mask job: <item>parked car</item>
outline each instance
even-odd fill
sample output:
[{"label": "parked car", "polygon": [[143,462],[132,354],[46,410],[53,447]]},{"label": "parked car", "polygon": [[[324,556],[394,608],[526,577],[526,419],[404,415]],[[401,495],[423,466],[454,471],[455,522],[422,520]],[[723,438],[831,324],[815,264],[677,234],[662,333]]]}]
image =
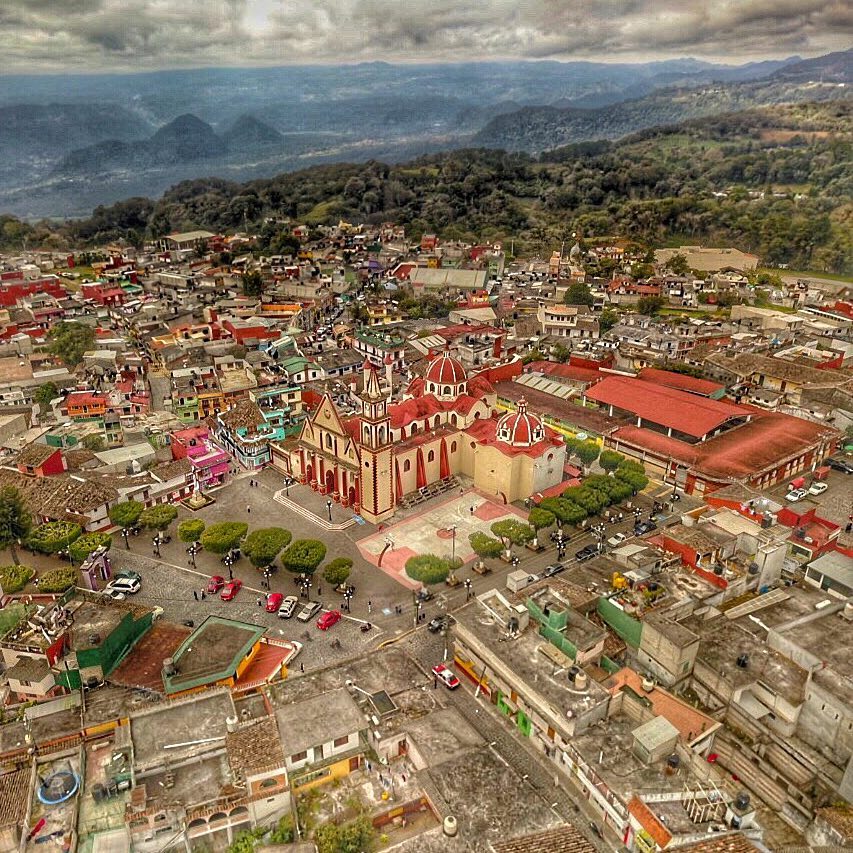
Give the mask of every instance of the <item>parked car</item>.
[{"label": "parked car", "polygon": [[561,563],[556,563],[548,566],[545,569],[542,573],[542,577],[545,578],[551,577],[565,570],[565,566]]},{"label": "parked car", "polygon": [[459,687],[460,681],[450,669],[445,664],[438,664],[432,668],[433,675],[443,684],[449,689],[455,689]]},{"label": "parked car", "polygon": [[828,467],[846,474],[850,474],[853,473],[853,465],[842,459],[830,458],[825,463]]},{"label": "parked car", "polygon": [[220,594],[221,601],[230,601],[234,599],[242,586],[242,581],[238,579],[234,579],[225,584]]},{"label": "parked car", "polygon": [[127,595],[132,595],[138,593],[141,588],[141,581],[129,578],[118,578],[111,581],[107,586],[107,590],[115,590]]},{"label": "parked car", "polygon": [[265,607],[267,613],[277,613],[283,601],[284,597],[283,593],[277,592],[271,592],[267,595]]},{"label": "parked car", "polygon": [[141,573],[125,568],[113,575],[113,580],[126,579],[135,580],[141,583],[142,579]]},{"label": "parked car", "polygon": [[579,550],[575,554],[575,558],[580,562],[581,562],[594,558],[598,553],[597,545],[590,544]]},{"label": "parked car", "polygon": [[110,599],[118,601],[126,600],[126,593],[118,589],[108,586],[101,593]]},{"label": "parked car", "polygon": [[434,594],[426,588],[421,588],[417,593],[417,600],[421,602],[426,602],[431,600],[434,598]]},{"label": "parked car", "polygon": [[624,541],[628,539],[628,534],[623,532],[619,532],[607,540],[607,544],[612,547],[617,547],[623,543]]},{"label": "parked car", "polygon": [[800,500],[806,496],[809,492],[804,488],[800,488],[792,490],[785,495],[785,500],[789,502],[796,502]]},{"label": "parked car", "polygon": [[823,494],[828,488],[828,484],[824,482],[814,482],[808,489],[808,494],[817,496]]},{"label": "parked car", "polygon": [[342,613],[338,610],[331,610],[323,613],[318,619],[316,624],[319,629],[324,631],[329,629],[342,619]]},{"label": "parked car", "polygon": [[291,618],[294,614],[298,605],[298,599],[294,596],[291,595],[284,598],[278,611],[279,618],[287,619]]},{"label": "parked car", "polygon": [[296,617],[298,621],[307,622],[322,608],[321,602],[308,600],[304,605]]},{"label": "parked car", "polygon": [[635,536],[641,536],[656,529],[658,525],[653,521],[649,520],[644,522],[638,522],[635,526],[633,532]]},{"label": "parked car", "polygon": [[215,575],[209,579],[206,591],[209,594],[213,595],[220,591],[225,584],[225,579],[221,576]]}]

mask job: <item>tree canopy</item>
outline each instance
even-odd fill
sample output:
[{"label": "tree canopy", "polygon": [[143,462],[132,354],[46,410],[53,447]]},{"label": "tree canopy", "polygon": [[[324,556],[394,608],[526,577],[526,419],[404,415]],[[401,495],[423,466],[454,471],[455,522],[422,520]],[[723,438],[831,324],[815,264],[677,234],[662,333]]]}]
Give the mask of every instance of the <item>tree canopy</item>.
[{"label": "tree canopy", "polygon": [[138,521],[146,528],[164,532],[177,517],[178,513],[176,508],[169,504],[161,504],[145,509],[141,514]]},{"label": "tree canopy", "polygon": [[522,545],[532,541],[535,535],[534,531],[529,524],[511,518],[493,522],[490,528],[493,534],[503,541],[505,547],[509,548],[511,544],[518,545]]},{"label": "tree canopy", "polygon": [[342,585],[349,577],[353,563],[351,559],[343,557],[338,557],[326,564],[323,570],[323,577],[325,581],[335,587]]},{"label": "tree canopy", "polygon": [[32,528],[32,517],[19,491],[11,486],[5,486],[0,491],[0,548],[8,548],[13,561],[17,566],[19,560],[16,549],[17,544],[26,540],[30,535]]},{"label": "tree canopy", "polygon": [[206,527],[205,522],[201,519],[192,518],[181,522],[178,526],[177,532],[179,540],[186,543],[193,543],[199,541]]},{"label": "tree canopy", "polygon": [[405,564],[406,574],[412,579],[427,585],[440,583],[446,580],[452,568],[451,561],[432,554],[424,554],[410,557]]},{"label": "tree canopy", "polygon": [[477,555],[482,559],[499,557],[503,550],[503,546],[500,540],[489,536],[479,530],[469,534],[469,541],[472,548]]},{"label": "tree canopy", "polygon": [[607,449],[603,449],[600,454],[598,460],[600,467],[607,472],[611,472],[615,471],[626,457],[615,451]]},{"label": "tree canopy", "polygon": [[58,388],[54,382],[46,382],[37,389],[33,396],[34,401],[44,408],[49,405],[50,402],[57,397],[59,393]]},{"label": "tree canopy", "polygon": [[82,528],[76,523],[64,521],[46,522],[33,529],[28,538],[28,544],[33,550],[48,554],[54,554],[69,547],[82,533]]},{"label": "tree canopy", "polygon": [[248,556],[253,566],[257,568],[263,568],[272,564],[277,556],[291,542],[292,536],[289,530],[277,527],[255,529],[246,538],[242,547],[243,552]]},{"label": "tree canopy", "polygon": [[281,562],[285,569],[294,573],[313,574],[326,555],[326,547],[320,540],[295,540],[285,549],[281,556]]},{"label": "tree canopy", "polygon": [[564,299],[565,304],[570,305],[579,305],[592,306],[594,303],[594,298],[588,285],[582,282],[572,282],[567,289]]},{"label": "tree canopy", "polygon": [[248,531],[248,524],[241,522],[218,522],[206,527],[202,533],[200,539],[202,545],[205,550],[218,555],[224,555],[234,548],[238,547]]},{"label": "tree canopy", "polygon": [[529,512],[528,521],[531,527],[536,531],[552,526],[556,519],[553,513],[540,507],[535,507]]},{"label": "tree canopy", "polygon": [[145,508],[142,503],[134,500],[127,500],[114,505],[109,511],[109,517],[112,523],[123,529],[130,528],[137,524]]},{"label": "tree canopy", "polygon": [[48,351],[53,355],[59,357],[66,366],[72,368],[77,366],[83,359],[83,354],[94,348],[95,334],[93,327],[82,323],[62,321],[50,328],[48,335],[49,342]]}]

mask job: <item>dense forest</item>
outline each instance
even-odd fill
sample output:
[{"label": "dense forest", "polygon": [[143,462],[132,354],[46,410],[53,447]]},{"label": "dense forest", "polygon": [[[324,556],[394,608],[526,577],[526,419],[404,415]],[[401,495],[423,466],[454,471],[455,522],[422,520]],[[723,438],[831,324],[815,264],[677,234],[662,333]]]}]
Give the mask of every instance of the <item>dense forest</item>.
[{"label": "dense forest", "polygon": [[203,179],[179,183],[157,200],[133,198],[108,207],[98,207],[89,219],[59,223],[26,224],[11,217],[0,217],[0,239],[7,248],[44,243],[58,248],[125,240],[134,244],[171,231],[202,227],[214,230],[259,230],[266,219],[288,219],[309,224],[394,221],[405,225],[412,236],[434,230],[446,238],[515,241],[516,251],[546,251],[575,231],[588,238],[620,234],[655,246],[675,241],[733,245],[760,255],[764,263],[844,273],[853,272],[853,222],[850,105],[848,101],[780,106],[690,121],[670,127],[650,129],[614,142],[579,143],[535,157],[492,150],[466,150],[427,156],[405,164],[389,165],[377,162],[324,166],[241,184],[219,179]]}]

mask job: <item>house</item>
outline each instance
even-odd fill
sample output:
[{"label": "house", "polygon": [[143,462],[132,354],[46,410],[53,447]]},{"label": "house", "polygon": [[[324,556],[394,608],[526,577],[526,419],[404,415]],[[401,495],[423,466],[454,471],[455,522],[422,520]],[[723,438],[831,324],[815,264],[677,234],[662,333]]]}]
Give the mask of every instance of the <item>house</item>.
[{"label": "house", "polygon": [[258,470],[270,462],[270,441],[280,435],[281,427],[276,427],[269,423],[258,405],[251,400],[242,400],[229,410],[218,415],[216,422],[216,438],[240,465],[250,470]]},{"label": "house", "polygon": [[326,783],[350,774],[361,767],[368,747],[368,721],[344,686],[321,694],[276,706],[275,716],[281,736],[286,768],[294,791]]},{"label": "house", "polygon": [[89,391],[78,391],[68,394],[61,408],[62,415],[76,421],[88,421],[102,419],[106,413],[108,405],[108,398],[106,394]]},{"label": "house", "polygon": [[547,305],[541,304],[536,312],[542,334],[571,340],[594,339],[598,337],[599,333],[598,321],[588,306],[562,305]]},{"label": "house", "polygon": [[23,448],[15,461],[19,472],[28,476],[43,477],[61,473],[67,470],[67,464],[62,451],[58,448],[39,443],[32,443]]}]

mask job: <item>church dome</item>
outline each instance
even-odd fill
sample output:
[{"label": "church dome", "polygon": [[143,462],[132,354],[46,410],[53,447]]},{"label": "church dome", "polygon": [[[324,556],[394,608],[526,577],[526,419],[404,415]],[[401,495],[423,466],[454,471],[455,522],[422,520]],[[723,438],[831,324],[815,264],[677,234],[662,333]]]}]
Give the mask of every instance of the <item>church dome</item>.
[{"label": "church dome", "polygon": [[518,401],[517,411],[507,413],[499,419],[497,429],[497,439],[516,447],[529,447],[545,439],[545,431],[542,421],[536,416],[528,412],[526,402],[523,398]]},{"label": "church dome", "polygon": [[440,384],[457,384],[465,381],[467,377],[464,368],[459,360],[455,358],[445,351],[432,360],[426,372],[425,377],[425,381]]},{"label": "church dome", "polygon": [[440,399],[451,399],[465,393],[467,389],[467,378],[465,370],[460,361],[446,351],[432,359],[424,376],[424,381],[427,393],[432,393]]}]

